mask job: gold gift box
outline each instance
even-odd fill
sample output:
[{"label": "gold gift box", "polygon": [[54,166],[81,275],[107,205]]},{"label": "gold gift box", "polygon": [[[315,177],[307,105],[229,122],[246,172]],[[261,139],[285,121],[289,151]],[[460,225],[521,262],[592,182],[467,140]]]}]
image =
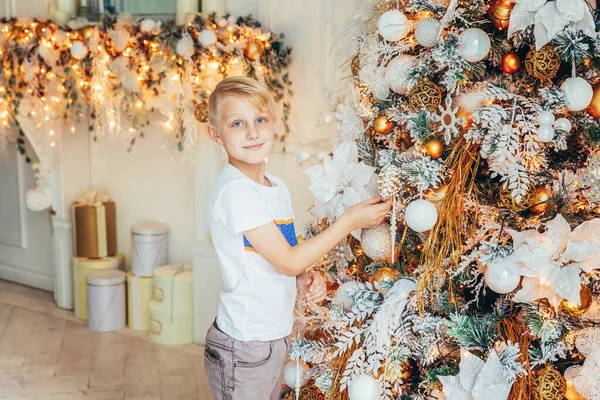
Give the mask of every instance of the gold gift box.
[{"label": "gold gift box", "polygon": [[107,201],[97,205],[74,204],[75,235],[76,237],[76,254],[79,257],[92,258],[111,257],[117,253],[116,220],[116,209],[114,201]]}]

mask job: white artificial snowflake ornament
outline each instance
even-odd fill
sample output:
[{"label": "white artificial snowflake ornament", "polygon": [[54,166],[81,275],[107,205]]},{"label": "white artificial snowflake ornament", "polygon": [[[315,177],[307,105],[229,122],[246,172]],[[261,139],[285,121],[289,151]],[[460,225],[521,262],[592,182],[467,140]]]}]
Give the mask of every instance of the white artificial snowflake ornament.
[{"label": "white artificial snowflake ornament", "polygon": [[503,367],[497,354],[494,349],[489,353],[487,361],[485,363],[478,357],[466,350],[461,349],[460,373],[456,376],[437,376],[443,385],[443,390],[446,400],[506,400],[510,392],[512,385],[505,376],[503,371]]},{"label": "white artificial snowflake ornament", "polygon": [[364,124],[362,120],[352,107],[344,104],[339,104],[334,115],[339,122],[338,130],[343,142],[354,141],[363,135],[364,131]]},{"label": "white artificial snowflake ornament", "polygon": [[[313,166],[305,170],[310,182],[310,189],[315,198],[315,206],[313,212],[318,219],[328,218],[331,222],[338,218],[348,209],[358,203],[372,197],[376,181],[375,168],[367,165],[363,161],[359,162],[357,146],[353,140],[342,143],[333,153],[332,157],[325,157],[322,165]],[[356,236],[360,232],[353,232]]]},{"label": "white artificial snowflake ornament", "polygon": [[535,230],[519,232],[508,230],[512,237],[515,250],[513,254],[508,257],[508,264],[515,272],[524,277],[522,283],[523,287],[513,297],[514,302],[533,302],[541,298],[547,298],[550,304],[557,310],[563,297],[575,304],[580,304],[580,271],[589,272],[600,267],[600,218],[586,221],[577,227],[571,232],[570,226],[560,213],[556,218],[547,223],[546,230],[542,235]]},{"label": "white artificial snowflake ornament", "polygon": [[460,117],[457,118],[457,114],[459,110],[459,107],[452,108],[452,104],[453,102],[451,96],[446,96],[445,101],[445,107],[440,105],[439,108],[440,113],[431,115],[433,120],[440,123],[440,125],[437,131],[440,132],[444,131],[444,137],[446,144],[449,144],[453,137],[458,136],[461,126],[466,122],[464,118]]},{"label": "white artificial snowflake ornament", "polygon": [[585,0],[559,0],[547,2],[546,0],[515,0],[516,5],[511,13],[508,31],[508,37],[515,32],[526,29],[529,25],[534,25],[534,34],[536,42],[536,47],[538,50],[553,39],[567,26],[571,26],[577,30],[581,30],[585,35],[594,39],[596,36],[594,20],[589,7]]}]

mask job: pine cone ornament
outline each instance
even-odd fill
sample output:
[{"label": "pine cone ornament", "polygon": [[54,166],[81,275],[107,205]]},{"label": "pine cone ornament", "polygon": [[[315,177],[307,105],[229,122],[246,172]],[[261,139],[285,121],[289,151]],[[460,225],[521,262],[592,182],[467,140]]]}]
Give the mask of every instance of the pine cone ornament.
[{"label": "pine cone ornament", "polygon": [[397,193],[400,189],[400,171],[398,167],[392,164],[387,164],[381,171],[378,178],[378,185],[379,193],[383,200],[385,200],[390,197]]}]

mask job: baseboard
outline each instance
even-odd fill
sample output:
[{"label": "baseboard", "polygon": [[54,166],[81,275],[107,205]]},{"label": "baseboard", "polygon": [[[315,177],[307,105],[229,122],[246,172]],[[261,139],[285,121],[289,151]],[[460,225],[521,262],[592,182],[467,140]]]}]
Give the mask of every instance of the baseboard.
[{"label": "baseboard", "polygon": [[54,289],[53,284],[53,277],[42,275],[33,271],[5,264],[0,264],[0,279],[1,279],[17,283],[27,286],[53,292]]}]

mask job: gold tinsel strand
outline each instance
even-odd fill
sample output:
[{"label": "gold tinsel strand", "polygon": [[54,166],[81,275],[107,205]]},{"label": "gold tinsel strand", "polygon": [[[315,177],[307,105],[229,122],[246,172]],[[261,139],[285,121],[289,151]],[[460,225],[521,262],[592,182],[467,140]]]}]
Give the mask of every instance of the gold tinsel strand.
[{"label": "gold tinsel strand", "polygon": [[[479,165],[480,157],[477,147],[469,143],[463,138],[457,142],[446,162],[447,167],[453,174],[447,188],[446,195],[439,205],[438,212],[438,222],[431,231],[429,237],[424,246],[421,265],[425,268],[419,279],[417,292],[420,312],[425,310],[425,297],[428,290],[431,302],[438,289],[436,283],[450,272],[447,268],[447,259],[451,259],[451,270],[458,262],[461,255],[462,244],[461,227],[464,219],[463,210],[464,198],[474,189],[474,179]],[[454,302],[452,286],[452,280],[448,279],[450,298],[451,302]]]},{"label": "gold tinsel strand", "polygon": [[519,376],[513,384],[509,397],[510,400],[530,400],[533,394],[533,375],[531,372],[531,366],[529,362],[528,350],[533,339],[526,329],[515,314],[501,320],[498,325],[498,330],[500,338],[505,342],[509,341],[514,344],[518,344],[521,351],[521,355],[518,360],[523,363],[526,374],[525,376]]}]

